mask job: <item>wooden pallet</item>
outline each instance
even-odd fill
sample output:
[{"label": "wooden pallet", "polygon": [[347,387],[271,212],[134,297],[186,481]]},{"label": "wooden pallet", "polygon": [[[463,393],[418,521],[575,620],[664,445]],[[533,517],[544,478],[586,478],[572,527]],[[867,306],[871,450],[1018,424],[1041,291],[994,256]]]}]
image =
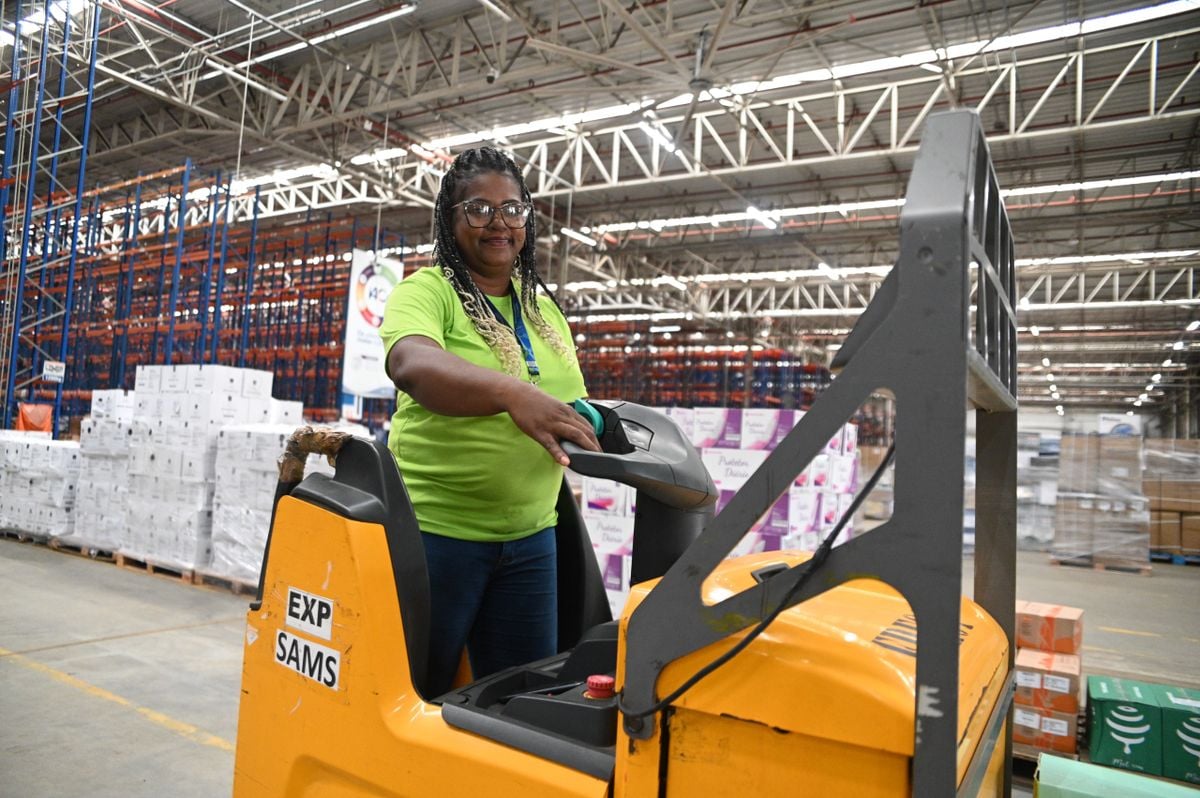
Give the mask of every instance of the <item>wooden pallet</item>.
[{"label": "wooden pallet", "polygon": [[1103,571],[1138,574],[1148,576],[1153,572],[1150,563],[1140,564],[1107,562],[1090,557],[1060,558],[1051,556],[1050,561],[1053,565],[1075,567],[1089,568],[1099,571]]},{"label": "wooden pallet", "polygon": [[167,565],[148,560],[138,559],[118,552],[115,556],[115,563],[120,567],[180,581],[189,584],[195,584],[195,572],[190,569],[181,569],[172,565]]},{"label": "wooden pallet", "polygon": [[113,552],[63,541],[57,538],[52,538],[46,543],[51,549],[76,556],[107,562],[115,562],[116,554]]},{"label": "wooden pallet", "polygon": [[227,576],[200,571],[195,571],[194,576],[194,583],[230,592],[236,595],[251,596],[256,596],[258,588],[257,582],[253,583]]},{"label": "wooden pallet", "polygon": [[45,536],[40,536],[21,530],[7,528],[0,530],[0,536],[18,541],[24,543],[45,543],[47,539]]}]

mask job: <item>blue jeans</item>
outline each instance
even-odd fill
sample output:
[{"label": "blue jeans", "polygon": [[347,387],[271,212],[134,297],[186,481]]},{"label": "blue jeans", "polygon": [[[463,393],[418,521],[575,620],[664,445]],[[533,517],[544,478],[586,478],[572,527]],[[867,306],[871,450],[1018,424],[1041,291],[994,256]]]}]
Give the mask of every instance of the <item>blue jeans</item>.
[{"label": "blue jeans", "polygon": [[525,664],[552,655],[557,652],[557,569],[555,529],[550,527],[527,537],[502,543],[468,541],[422,532],[431,589],[430,657],[428,679],[432,698],[449,691],[463,650],[467,650],[474,678],[478,679],[512,666]]}]

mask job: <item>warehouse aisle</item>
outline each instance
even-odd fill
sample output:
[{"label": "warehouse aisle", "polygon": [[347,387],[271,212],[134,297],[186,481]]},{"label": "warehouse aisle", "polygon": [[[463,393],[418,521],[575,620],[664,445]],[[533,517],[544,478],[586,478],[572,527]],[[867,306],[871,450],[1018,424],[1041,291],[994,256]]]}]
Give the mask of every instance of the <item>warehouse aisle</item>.
[{"label": "warehouse aisle", "polygon": [[0,626],[0,719],[0,795],[4,798],[148,798],[168,795],[179,798],[210,798],[231,794],[245,598],[128,571],[108,564],[2,538],[0,542],[0,593],[7,603]]},{"label": "warehouse aisle", "polygon": [[[7,600],[0,640],[0,798],[161,798],[210,798],[230,795],[239,689],[244,598],[131,571],[7,539],[0,539],[0,594]],[[1047,601],[1068,603],[1085,608],[1084,668],[1196,685],[1200,678],[1194,664],[1200,660],[1200,617],[1193,611],[1200,572],[1184,566],[1156,566],[1152,578],[1052,567],[1041,554],[1021,552],[1018,559],[1019,594]],[[967,560],[965,578],[969,585],[971,562]]]}]

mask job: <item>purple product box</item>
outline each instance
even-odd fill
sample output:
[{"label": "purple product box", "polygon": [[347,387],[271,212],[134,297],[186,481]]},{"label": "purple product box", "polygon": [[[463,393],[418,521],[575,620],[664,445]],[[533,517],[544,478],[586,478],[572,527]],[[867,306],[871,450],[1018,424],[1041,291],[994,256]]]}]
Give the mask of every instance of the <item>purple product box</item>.
[{"label": "purple product box", "polygon": [[789,530],[790,496],[785,493],[770,508],[766,514],[762,529],[765,534],[770,534],[781,536],[788,534]]},{"label": "purple product box", "polygon": [[854,455],[829,455],[829,477],[826,487],[835,493],[842,494],[853,492],[856,477],[856,459]]},{"label": "purple product box", "polygon": [[736,449],[741,448],[741,422],[742,410],[738,408],[695,408],[694,413],[694,434],[693,443],[698,448],[717,448]]},{"label": "purple product box", "polygon": [[626,555],[613,553],[604,553],[597,551],[597,557],[601,566],[602,578],[606,590],[615,591],[627,591],[629,587],[629,559]]},{"label": "purple product box", "polygon": [[795,481],[795,485],[801,487],[824,488],[829,481],[830,469],[828,454],[817,454]]},{"label": "purple product box", "polygon": [[853,455],[857,453],[858,447],[858,425],[851,423],[845,426],[843,430],[843,440],[842,453],[848,455]]},{"label": "purple product box", "polygon": [[754,472],[759,468],[768,456],[768,452],[761,450],[744,450],[713,448],[701,450],[702,461],[719,490],[735,491],[740,489]]},{"label": "purple product box", "polygon": [[788,533],[793,534],[802,534],[816,531],[819,527],[819,517],[820,497],[818,491],[812,488],[800,487],[791,487],[788,494],[789,507],[788,514]]},{"label": "purple product box", "polygon": [[784,439],[794,426],[793,411],[787,409],[751,408],[742,410],[741,431],[741,448],[752,450],[773,450]]}]

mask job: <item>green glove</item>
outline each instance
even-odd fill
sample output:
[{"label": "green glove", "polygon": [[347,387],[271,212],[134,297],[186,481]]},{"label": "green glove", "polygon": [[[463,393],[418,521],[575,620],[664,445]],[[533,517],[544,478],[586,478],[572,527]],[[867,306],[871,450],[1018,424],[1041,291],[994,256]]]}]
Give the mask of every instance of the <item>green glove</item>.
[{"label": "green glove", "polygon": [[584,399],[577,399],[571,405],[576,411],[590,422],[597,437],[602,436],[604,429],[604,421],[598,410]]}]

